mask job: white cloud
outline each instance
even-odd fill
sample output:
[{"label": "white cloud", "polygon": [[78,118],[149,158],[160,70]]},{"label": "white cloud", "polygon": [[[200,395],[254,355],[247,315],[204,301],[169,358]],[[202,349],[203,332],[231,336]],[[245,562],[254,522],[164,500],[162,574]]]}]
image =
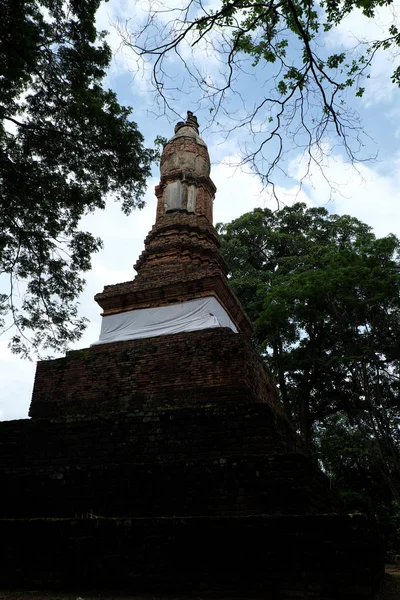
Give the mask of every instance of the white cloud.
[{"label": "white cloud", "polygon": [[22,360],[8,350],[6,341],[0,341],[0,420],[9,420],[21,418],[25,418],[28,413],[33,385],[35,369],[35,364],[28,362]]},{"label": "white cloud", "polygon": [[[359,9],[354,10],[337,26],[330,31],[325,38],[325,42],[332,47],[342,46],[349,51],[355,49],[355,57],[359,54],[365,54],[368,43],[375,40],[384,39],[389,36],[389,27],[393,24],[400,25],[400,6],[392,5],[378,8],[373,19],[365,17]],[[394,57],[390,50],[379,50],[375,55],[370,70],[370,79],[364,81],[366,91],[362,99],[367,108],[381,102],[388,103],[393,100],[396,90],[395,85],[388,85],[390,78],[397,64],[398,56]]]},{"label": "white cloud", "polygon": [[[327,159],[323,175],[317,167],[312,168],[310,179],[305,183],[304,190],[313,204],[325,205],[332,212],[340,214],[349,214],[356,217],[374,228],[375,234],[382,237],[392,232],[400,237],[400,180],[399,157],[396,155],[382,163],[360,164],[355,168],[346,163],[341,155],[334,155]],[[327,181],[335,183],[336,191],[330,188]]]},{"label": "white cloud", "polygon": [[151,66],[150,61],[144,58],[139,59],[134,52],[124,45],[122,35],[128,35],[130,22],[138,26],[145,21],[146,15],[143,8],[144,2],[133,3],[126,0],[113,0],[109,2],[102,2],[96,14],[96,25],[98,30],[108,31],[107,42],[112,50],[113,56],[105,81],[105,85],[114,88],[119,78],[128,76],[130,80],[128,85],[133,86],[136,94],[146,96],[153,91],[151,83]]},{"label": "white cloud", "polygon": [[[239,162],[239,156],[234,155],[226,158],[226,164],[219,164],[212,169],[212,178],[217,187],[217,191],[214,209],[214,223],[221,222],[228,222],[239,217],[245,212],[249,212],[257,208],[269,208],[273,210],[277,210],[277,200],[273,197],[269,188],[264,188],[258,177],[239,168],[234,168],[228,165]],[[296,186],[287,189],[277,185],[276,192],[281,205],[291,205],[297,202],[304,202],[311,206],[315,202]]]}]

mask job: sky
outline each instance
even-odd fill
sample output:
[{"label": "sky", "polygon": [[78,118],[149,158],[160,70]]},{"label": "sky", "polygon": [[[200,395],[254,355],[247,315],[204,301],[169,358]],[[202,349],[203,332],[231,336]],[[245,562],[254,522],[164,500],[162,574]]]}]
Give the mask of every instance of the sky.
[{"label": "sky", "polygon": [[[175,91],[172,107],[182,118],[163,114],[148,78],[149,65],[139,69],[133,52],[121,46],[121,38],[116,25],[139,28],[148,11],[148,3],[144,0],[135,4],[134,14],[131,0],[110,0],[101,4],[97,18],[98,28],[109,30],[108,42],[115,53],[104,85],[116,91],[120,103],[133,107],[133,116],[149,147],[157,135],[172,137],[174,123],[185,117],[187,109],[195,111],[200,123],[201,134],[208,146],[212,164],[211,176],[218,189],[214,205],[214,223],[230,221],[257,207],[276,208],[276,202],[271,196],[271,190],[247,167],[242,168],[235,166],[240,160],[240,150],[251,139],[244,129],[235,128],[227,139],[221,131],[223,125],[229,126],[229,117],[238,118],[244,109],[251,107],[267,78],[265,70],[252,71],[249,77],[239,77],[236,83],[240,98],[232,96],[226,99],[226,110],[219,120],[221,126],[209,126],[211,101],[203,97],[201,90],[190,82],[176,57],[165,64],[174,78]],[[359,163],[355,168],[349,165],[342,148],[333,135],[326,139],[324,147],[330,155],[324,158],[324,175],[316,166],[312,166],[310,176],[299,187],[299,182],[304,172],[304,157],[294,144],[285,157],[284,169],[291,177],[276,177],[280,200],[287,205],[302,200],[310,206],[324,206],[332,213],[352,215],[373,227],[376,235],[400,234],[400,91],[390,81],[390,75],[396,65],[396,58],[381,52],[376,56],[363,98],[348,98],[348,106],[359,114],[364,132],[363,156],[377,156],[374,160]],[[93,258],[91,271],[86,274],[86,287],[80,299],[80,314],[90,320],[83,338],[72,348],[85,348],[98,339],[101,325],[100,309],[92,298],[106,285],[131,280],[134,276],[133,265],[143,248],[143,242],[155,219],[156,202],[154,188],[159,178],[158,168],[154,166],[145,197],[145,209],[133,211],[127,218],[110,198],[106,210],[83,218],[82,228],[102,238],[105,246]],[[0,420],[27,418],[33,386],[36,364],[19,358],[7,349],[7,337],[0,339]],[[365,20],[359,13],[353,13],[334,31],[323,37],[321,44],[326,51],[347,51],[366,37],[371,39],[380,34],[393,19],[393,12],[384,7],[373,22]],[[221,66],[211,50],[199,46],[194,57],[189,48],[184,55],[190,66],[195,59],[203,70],[202,75],[217,78],[221,76]]]}]

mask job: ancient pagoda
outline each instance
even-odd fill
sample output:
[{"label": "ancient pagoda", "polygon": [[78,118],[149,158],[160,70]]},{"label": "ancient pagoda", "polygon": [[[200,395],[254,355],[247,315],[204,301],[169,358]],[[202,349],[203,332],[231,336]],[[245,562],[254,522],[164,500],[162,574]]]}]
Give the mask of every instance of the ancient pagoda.
[{"label": "ancient pagoda", "polygon": [[212,217],[216,189],[211,179],[208,149],[199,135],[197,119],[190,112],[185,122],[178,123],[162,154],[156,220],[135,267],[138,275],[131,281],[105,287],[95,298],[103,311],[100,338],[89,348],[68,353],[64,358],[38,362],[29,420],[0,423],[0,482],[3,492],[0,504],[0,532],[4,554],[0,562],[0,585],[4,588],[87,591],[114,590],[134,595],[188,597],[290,599],[295,598],[371,600],[383,573],[382,544],[374,523],[361,515],[343,515],[326,479],[285,417],[274,382],[252,346],[250,322],[228,282]]}]

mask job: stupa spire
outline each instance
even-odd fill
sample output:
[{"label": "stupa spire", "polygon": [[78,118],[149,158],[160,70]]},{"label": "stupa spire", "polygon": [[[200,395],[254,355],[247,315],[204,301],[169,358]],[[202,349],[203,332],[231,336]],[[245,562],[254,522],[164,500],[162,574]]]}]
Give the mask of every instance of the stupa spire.
[{"label": "stupa spire", "polygon": [[191,111],[187,111],[187,118],[185,122],[183,121],[177,123],[175,127],[175,134],[177,134],[178,130],[183,127],[189,126],[194,128],[198,134],[199,132],[199,125],[197,117]]},{"label": "stupa spire", "polygon": [[211,224],[212,222],[212,209],[216,188],[210,177],[210,159],[207,147],[199,134],[199,127],[197,117],[188,110],[186,122],[179,122],[175,127],[174,136],[168,141],[163,150],[160,165],[160,182],[155,191],[158,200],[157,209],[157,219],[174,211],[185,211],[199,215],[204,215]]},{"label": "stupa spire", "polygon": [[216,188],[210,177],[210,159],[207,146],[200,136],[197,118],[189,111],[185,122],[180,122],[176,125],[174,134],[164,147],[160,163],[160,182],[154,189],[158,200],[155,224],[145,239],[145,247],[134,267],[138,274],[133,281],[105,287],[103,292],[96,295],[95,299],[103,310],[103,330],[109,316],[131,312],[134,318],[143,316],[142,311],[137,315],[132,312],[148,308],[155,309],[176,304],[177,313],[184,312],[187,307],[185,303],[199,299],[212,299],[217,302],[221,316],[220,321],[236,332],[251,334],[252,327],[237,298],[228,285],[226,265],[219,252],[218,235],[212,224],[213,204]]}]

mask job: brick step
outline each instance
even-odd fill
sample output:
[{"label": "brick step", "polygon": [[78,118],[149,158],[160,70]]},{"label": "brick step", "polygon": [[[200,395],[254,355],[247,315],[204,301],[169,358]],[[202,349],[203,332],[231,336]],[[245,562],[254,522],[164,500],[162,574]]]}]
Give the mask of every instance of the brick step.
[{"label": "brick step", "polygon": [[331,511],[335,509],[327,478],[317,469],[310,457],[299,454],[268,456],[252,455],[214,459],[163,461],[152,463],[137,463],[128,454],[123,461],[95,465],[85,463],[84,456],[80,465],[59,465],[49,457],[47,466],[0,468],[0,489],[7,490],[0,499],[0,514],[4,517],[71,517],[84,514],[120,517],[225,514],[300,514]]},{"label": "brick step", "polygon": [[[48,418],[66,416],[108,414],[112,412],[128,413],[140,409],[197,406],[202,407],[208,404],[235,406],[241,403],[254,404],[269,404],[278,414],[282,412],[275,383],[247,336],[225,327],[216,327],[210,329],[96,345],[89,348],[68,352],[66,357],[38,362],[29,415],[34,418]],[[226,307],[226,295],[233,300],[232,292],[225,281],[221,293],[216,294],[222,305]],[[122,306],[126,308],[129,301],[122,292]],[[115,307],[115,297],[110,304]]]},{"label": "brick step", "polygon": [[58,420],[44,420],[38,419],[4,422],[0,424],[0,467],[11,467],[15,465],[36,466],[48,464],[50,447],[53,464],[105,463],[111,461],[126,460],[127,456],[141,462],[182,458],[217,457],[247,453],[271,454],[297,451],[301,442],[284,418],[278,415],[267,405],[240,405],[233,408],[213,406],[140,412],[125,416],[113,413],[108,417],[67,418]]},{"label": "brick step", "polygon": [[68,519],[0,520],[0,534],[2,545],[0,587],[8,589],[44,589],[85,590],[119,590],[133,595],[139,593],[190,594],[207,596],[237,598],[261,597],[265,600],[312,598],[320,600],[371,600],[383,574],[383,547],[373,522],[360,515],[354,516],[329,514],[307,516],[170,518],[164,519]]}]

